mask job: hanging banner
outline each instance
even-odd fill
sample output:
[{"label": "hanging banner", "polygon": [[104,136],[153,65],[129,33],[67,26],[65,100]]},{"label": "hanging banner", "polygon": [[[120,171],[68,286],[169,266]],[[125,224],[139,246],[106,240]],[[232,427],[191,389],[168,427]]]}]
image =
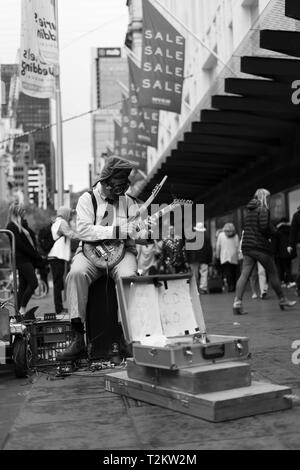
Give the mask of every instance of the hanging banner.
[{"label": "hanging banner", "polygon": [[114,120],[114,154],[120,156],[121,148],[121,127],[119,123]]},{"label": "hanging banner", "polygon": [[157,148],[158,141],[159,119],[159,111],[145,108],[139,108],[140,81],[141,75],[141,70],[130,57],[128,57],[130,94],[129,95],[131,109],[130,110],[130,119],[129,142],[137,142],[147,146],[151,146]]},{"label": "hanging banner", "polygon": [[54,69],[58,64],[59,58],[55,14],[55,7],[54,0],[22,0],[22,11],[20,57],[20,75],[21,91],[27,95],[38,98],[55,98],[55,82]]},{"label": "hanging banner", "polygon": [[164,110],[177,113],[181,112],[182,95],[184,76],[185,50],[185,39],[159,12],[148,0],[143,0],[143,16],[144,20],[142,54],[141,87],[139,98],[139,107],[145,107]]},{"label": "hanging banner", "polygon": [[121,113],[122,113],[122,122],[120,132],[121,136],[120,151],[119,155],[124,158],[125,158],[136,164],[136,168],[145,171],[147,167],[147,147],[138,143],[129,141],[130,123],[130,100],[123,97],[123,101]]}]

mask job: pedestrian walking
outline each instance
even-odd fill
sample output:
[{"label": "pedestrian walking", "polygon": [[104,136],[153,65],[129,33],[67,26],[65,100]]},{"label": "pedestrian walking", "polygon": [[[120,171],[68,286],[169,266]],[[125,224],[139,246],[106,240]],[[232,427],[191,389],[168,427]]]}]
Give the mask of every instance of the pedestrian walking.
[{"label": "pedestrian walking", "polygon": [[248,212],[245,221],[242,248],[243,257],[242,272],[237,284],[235,297],[233,307],[233,313],[240,315],[247,313],[243,310],[242,303],[243,295],[249,278],[258,260],[265,269],[270,283],[276,294],[279,300],[279,307],[283,310],[287,307],[292,307],[297,303],[287,299],[284,295],[281,287],[272,252],[271,237],[275,234],[275,230],[270,221],[270,211],[269,206],[270,192],[265,189],[258,189],[255,194],[253,199],[249,203],[247,207]]},{"label": "pedestrian walking", "polygon": [[200,294],[208,294],[208,268],[212,261],[212,247],[209,239],[206,235],[206,228],[202,222],[198,222],[194,228],[195,231],[205,234],[204,235],[203,245],[201,249],[197,250],[187,250],[187,259],[190,266],[192,272],[195,278],[198,290]]},{"label": "pedestrian walking", "polygon": [[296,285],[293,281],[292,276],[292,265],[293,251],[290,253],[288,249],[289,247],[289,242],[291,226],[289,223],[287,218],[282,218],[276,226],[277,231],[277,235],[275,239],[274,246],[275,260],[278,271],[279,277],[282,287],[290,288]]},{"label": "pedestrian walking", "polygon": [[297,257],[298,266],[298,270],[296,282],[297,291],[297,295],[300,296],[300,205],[297,209],[297,212],[293,215],[289,239],[289,245],[288,250],[290,254],[292,254],[294,249],[295,250]]},{"label": "pedestrian walking", "polygon": [[38,282],[35,269],[38,268],[44,269],[44,262],[37,250],[35,233],[28,225],[27,221],[25,218],[25,210],[24,206],[18,203],[14,203],[10,205],[8,213],[7,230],[10,230],[15,235],[16,261],[16,265],[19,276],[18,293],[17,291],[18,310],[21,315],[25,315],[27,305],[35,290],[38,286]]},{"label": "pedestrian walking", "polygon": [[222,272],[222,276],[226,279],[228,288],[228,292],[233,292],[235,289],[238,271],[239,255],[239,248],[240,242],[238,234],[236,232],[235,226],[231,223],[226,223],[222,230],[219,234],[217,241],[216,248],[216,259],[220,261]]},{"label": "pedestrian walking", "polygon": [[251,274],[250,279],[250,284],[252,292],[252,299],[257,299],[259,298],[264,299],[267,297],[269,284],[268,286],[268,284],[266,272],[264,268],[261,264],[262,263],[257,262]]},{"label": "pedestrian walking", "polygon": [[57,216],[51,228],[52,235],[54,243],[48,255],[48,259],[50,264],[53,280],[53,291],[55,311],[57,315],[61,315],[67,313],[63,306],[62,292],[64,289],[64,279],[66,272],[67,263],[69,263],[71,259],[71,239],[78,239],[77,233],[71,228],[70,223],[73,215],[71,209],[62,206],[57,211]]}]

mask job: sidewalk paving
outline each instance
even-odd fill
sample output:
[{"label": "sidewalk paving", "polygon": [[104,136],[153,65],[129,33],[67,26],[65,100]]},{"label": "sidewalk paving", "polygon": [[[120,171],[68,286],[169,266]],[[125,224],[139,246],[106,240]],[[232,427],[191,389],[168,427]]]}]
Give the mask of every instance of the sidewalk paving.
[{"label": "sidewalk paving", "polygon": [[[4,449],[14,450],[19,449],[73,449],[124,450],[139,449],[156,450],[171,449],[175,450],[234,449],[300,449],[300,414],[299,397],[292,410],[272,413],[216,424],[165,409],[118,396],[105,391],[104,386],[105,371],[92,373],[83,371],[61,380],[47,380],[46,373],[35,377],[25,394],[23,406],[11,427],[5,442]],[[248,336],[250,340],[250,350],[252,354],[250,361],[254,378],[292,387],[294,396],[300,396],[300,365],[292,364],[292,343],[296,340],[300,340],[300,303],[291,311],[281,311],[272,292],[268,300],[252,300],[249,293],[245,297],[245,307],[249,314],[241,317],[231,315],[233,294],[218,294],[201,297],[208,333]],[[39,301],[40,312],[47,313],[53,311],[51,293],[47,298]],[[288,295],[294,298],[293,292],[289,291]]]}]

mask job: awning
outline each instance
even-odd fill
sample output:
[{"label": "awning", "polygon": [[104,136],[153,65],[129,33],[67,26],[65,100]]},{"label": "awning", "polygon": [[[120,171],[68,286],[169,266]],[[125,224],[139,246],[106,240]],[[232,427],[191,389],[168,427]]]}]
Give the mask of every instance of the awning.
[{"label": "awning", "polygon": [[[298,131],[300,126],[300,107],[292,103],[292,83],[296,80],[300,80],[300,32],[294,31],[295,23],[292,30],[280,30],[262,29],[260,33],[258,53],[253,56],[243,55],[240,60],[239,77],[225,76],[223,82],[224,94],[214,94],[211,99],[211,109],[201,109],[199,119],[191,123],[190,127],[177,142],[176,147],[170,150],[151,172],[139,196],[142,199],[146,199],[155,185],[161,180],[164,175],[169,175],[168,182],[158,197],[157,202],[168,202],[173,195],[205,204],[205,217],[209,218],[221,214],[245,204],[257,187],[267,187],[272,193],[299,184],[300,166],[300,139]],[[282,14],[300,20],[300,0],[286,0],[285,9]]]}]

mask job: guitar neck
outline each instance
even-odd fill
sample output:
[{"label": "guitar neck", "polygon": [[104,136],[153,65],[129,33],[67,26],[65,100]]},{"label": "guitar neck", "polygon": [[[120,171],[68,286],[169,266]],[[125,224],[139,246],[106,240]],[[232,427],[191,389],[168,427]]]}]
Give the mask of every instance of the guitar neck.
[{"label": "guitar neck", "polygon": [[174,210],[177,205],[172,204],[168,206],[161,210],[160,210],[150,217],[149,217],[148,221],[152,224],[155,224],[159,219],[173,210]]},{"label": "guitar neck", "polygon": [[135,216],[135,218],[141,217],[147,210],[150,205],[154,200],[158,194],[160,192],[168,177],[166,175],[161,182],[161,183],[157,185],[151,195],[147,200],[141,207]]}]

